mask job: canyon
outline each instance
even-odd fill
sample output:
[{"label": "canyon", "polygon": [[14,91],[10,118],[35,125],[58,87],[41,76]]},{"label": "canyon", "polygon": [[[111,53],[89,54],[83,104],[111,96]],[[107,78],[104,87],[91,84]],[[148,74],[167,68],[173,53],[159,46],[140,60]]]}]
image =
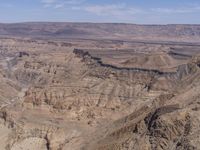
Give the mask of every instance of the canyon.
[{"label": "canyon", "polygon": [[200,71],[200,25],[148,25],[114,24],[68,23],[20,23],[16,24],[0,24],[0,140],[1,150],[119,150],[196,150],[200,149]]}]

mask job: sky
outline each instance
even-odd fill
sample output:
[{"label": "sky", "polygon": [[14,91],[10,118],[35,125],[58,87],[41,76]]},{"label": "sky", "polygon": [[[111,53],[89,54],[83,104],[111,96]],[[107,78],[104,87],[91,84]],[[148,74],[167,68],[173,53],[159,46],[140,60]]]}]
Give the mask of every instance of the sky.
[{"label": "sky", "polygon": [[119,23],[148,24],[200,24],[200,0],[0,0],[0,22],[3,23],[26,22],[36,22],[40,21],[45,22],[96,22]]}]

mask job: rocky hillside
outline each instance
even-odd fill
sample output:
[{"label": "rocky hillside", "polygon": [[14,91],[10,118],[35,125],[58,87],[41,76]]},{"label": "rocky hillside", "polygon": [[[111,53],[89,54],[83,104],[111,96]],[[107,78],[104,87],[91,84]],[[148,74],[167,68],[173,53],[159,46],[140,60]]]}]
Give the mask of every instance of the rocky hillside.
[{"label": "rocky hillside", "polygon": [[[160,150],[199,149],[199,136],[200,130],[199,125],[200,101],[199,97],[200,83],[200,47],[198,44],[178,43],[163,43],[158,40],[158,43],[142,42],[127,42],[104,40],[70,40],[37,39],[17,37],[0,38],[0,141],[0,146],[2,150],[25,150],[29,149],[34,150],[38,149],[45,150],[140,150]],[[49,32],[55,31],[45,28]]]}]

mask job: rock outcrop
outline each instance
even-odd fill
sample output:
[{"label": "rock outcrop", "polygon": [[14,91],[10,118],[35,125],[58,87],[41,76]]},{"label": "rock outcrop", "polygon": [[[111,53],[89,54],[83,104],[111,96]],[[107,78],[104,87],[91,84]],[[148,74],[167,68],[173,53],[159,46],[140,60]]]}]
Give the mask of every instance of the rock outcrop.
[{"label": "rock outcrop", "polygon": [[[95,54],[97,50],[92,52],[80,48],[72,49],[71,44],[62,46],[62,42],[56,42],[37,40],[7,39],[2,39],[0,48],[5,51],[0,56],[0,136],[2,149],[11,150],[25,149],[58,150],[78,150],[82,149],[117,150],[142,150],[146,149],[150,150],[187,149],[198,149],[200,140],[199,135],[200,131],[199,127],[200,103],[199,99],[200,81],[200,58],[196,53],[195,49],[195,56],[175,52],[171,53],[164,48],[161,55],[166,54],[174,59],[182,60],[173,66],[175,71],[165,71],[157,69],[137,67],[125,67],[107,63]],[[117,58],[113,59],[110,53],[116,50],[109,50],[109,56],[111,60],[120,59],[120,54]]]}]

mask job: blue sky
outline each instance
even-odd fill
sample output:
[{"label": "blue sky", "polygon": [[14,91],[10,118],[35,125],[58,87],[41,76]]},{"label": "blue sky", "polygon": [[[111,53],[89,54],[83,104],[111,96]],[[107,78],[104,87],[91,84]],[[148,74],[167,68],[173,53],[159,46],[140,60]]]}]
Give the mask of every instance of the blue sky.
[{"label": "blue sky", "polygon": [[148,24],[200,24],[200,0],[0,0],[0,22],[18,22],[41,21],[47,21],[70,22],[114,22],[125,23]]}]

